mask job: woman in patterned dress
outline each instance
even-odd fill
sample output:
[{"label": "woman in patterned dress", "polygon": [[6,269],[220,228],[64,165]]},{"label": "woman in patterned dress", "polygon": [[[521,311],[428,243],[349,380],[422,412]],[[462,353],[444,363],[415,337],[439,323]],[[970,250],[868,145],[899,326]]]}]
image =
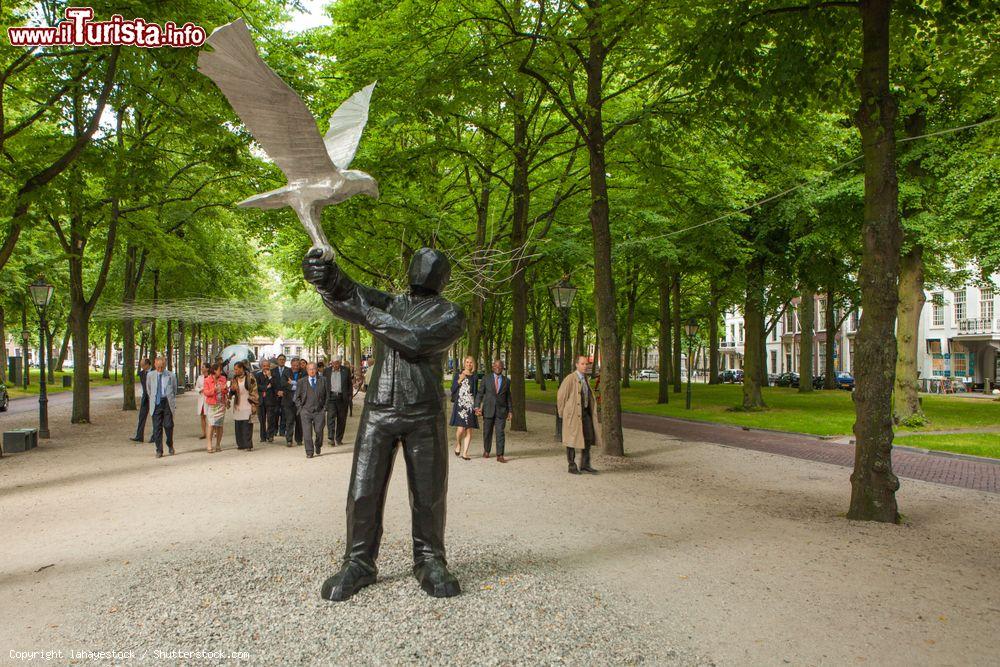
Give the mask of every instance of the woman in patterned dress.
[{"label": "woman in patterned dress", "polygon": [[454,452],[456,456],[460,456],[465,460],[469,460],[468,451],[472,437],[472,431],[478,427],[478,421],[474,409],[474,399],[478,386],[478,377],[475,371],[476,366],[475,359],[468,355],[464,361],[463,371],[454,373],[451,391],[451,399],[453,406],[450,425],[456,427],[456,447]]}]

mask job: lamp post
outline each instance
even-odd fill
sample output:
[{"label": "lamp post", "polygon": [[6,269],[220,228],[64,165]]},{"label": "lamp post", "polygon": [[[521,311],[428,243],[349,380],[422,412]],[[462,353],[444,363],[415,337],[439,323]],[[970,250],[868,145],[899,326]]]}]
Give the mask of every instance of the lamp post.
[{"label": "lamp post", "polygon": [[687,337],[687,380],[686,407],[687,411],[691,409],[691,379],[693,359],[692,354],[693,341],[698,329],[698,323],[694,318],[688,320],[685,326],[685,330]]},{"label": "lamp post", "polygon": [[[561,336],[560,345],[560,370],[559,381],[570,373],[571,367],[567,358],[571,350],[569,319],[569,312],[578,290],[569,281],[569,275],[564,275],[559,282],[550,286],[549,291],[553,303],[560,313]],[[561,441],[562,421],[557,412],[556,419],[556,439]]]},{"label": "lamp post", "polygon": [[28,349],[31,333],[29,329],[25,328],[21,331],[22,347],[22,384],[24,389],[27,390],[29,383],[29,349]]},{"label": "lamp post", "polygon": [[46,375],[45,377],[45,347],[45,333],[46,329],[45,314],[54,290],[53,286],[47,283],[40,277],[28,287],[30,294],[39,316],[39,331],[40,335],[39,356],[39,430],[38,437],[45,440],[50,437],[48,425]]}]

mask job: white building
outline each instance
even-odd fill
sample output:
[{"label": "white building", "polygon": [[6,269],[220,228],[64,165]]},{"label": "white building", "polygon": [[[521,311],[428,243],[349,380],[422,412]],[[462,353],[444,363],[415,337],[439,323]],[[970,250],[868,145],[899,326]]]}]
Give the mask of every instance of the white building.
[{"label": "white building", "polygon": [[[974,390],[988,389],[1000,382],[1000,310],[997,306],[997,296],[992,286],[967,285],[955,290],[937,289],[925,294],[927,300],[921,314],[918,335],[918,372],[925,390],[934,389],[935,380],[950,379],[961,381]],[[825,328],[825,297],[817,294],[815,308],[816,315],[813,356],[813,375],[824,372],[826,344],[834,345],[836,371],[853,372],[853,345],[858,326],[859,311],[854,311],[846,317],[839,331],[831,337]],[[801,337],[799,317],[799,300],[795,298],[767,337],[766,369],[768,373],[799,372],[799,348]],[[745,330],[742,314],[735,310],[725,313],[725,329],[720,339],[720,368],[743,368]],[[838,312],[835,319],[840,319],[844,313]]]}]

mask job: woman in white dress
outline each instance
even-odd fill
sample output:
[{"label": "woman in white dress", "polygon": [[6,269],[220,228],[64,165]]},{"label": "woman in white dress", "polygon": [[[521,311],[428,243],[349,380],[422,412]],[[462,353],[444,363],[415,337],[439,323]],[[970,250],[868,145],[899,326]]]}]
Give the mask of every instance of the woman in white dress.
[{"label": "woman in white dress", "polygon": [[199,416],[202,430],[202,434],[198,439],[206,439],[208,435],[208,427],[205,397],[203,393],[205,378],[211,374],[211,366],[204,362],[201,366],[201,373],[196,380],[195,389],[198,397],[197,402],[197,413]]}]

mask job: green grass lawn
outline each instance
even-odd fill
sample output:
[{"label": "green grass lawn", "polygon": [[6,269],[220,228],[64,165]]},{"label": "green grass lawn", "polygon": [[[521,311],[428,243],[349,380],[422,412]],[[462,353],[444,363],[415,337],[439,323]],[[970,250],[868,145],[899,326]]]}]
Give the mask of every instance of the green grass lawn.
[{"label": "green grass lawn", "polygon": [[[819,435],[851,435],[854,419],[854,407],[850,392],[839,390],[820,390],[807,394],[799,394],[797,389],[774,387],[763,388],[763,393],[768,409],[757,412],[728,411],[742,402],[742,386],[729,384],[719,385],[692,384],[692,410],[685,410],[685,393],[671,393],[669,405],[657,405],[657,382],[633,382],[631,387],[622,391],[623,409],[629,411],[760,428],[790,431]],[[973,428],[996,428],[1000,423],[1000,402],[983,399],[949,397],[928,395],[923,397],[923,406],[930,423],[917,432]],[[555,401],[557,385],[549,382],[544,393],[533,380],[527,383],[527,399]],[[900,431],[914,430],[900,427]]]},{"label": "green grass lawn", "polygon": [[[11,400],[27,396],[37,396],[39,391],[38,374],[38,370],[33,368],[29,379],[30,383],[28,389],[24,390],[22,386],[15,387],[9,383],[7,386],[8,392]],[[72,369],[65,372],[55,372],[55,384],[47,383],[47,393],[51,394],[66,391],[71,391],[71,388],[64,388],[62,384],[64,375],[72,377]],[[109,380],[103,379],[101,371],[90,373],[91,386],[106,386],[119,384],[121,380],[120,375],[116,382],[114,372]]]},{"label": "green grass lawn", "polygon": [[1000,432],[989,433],[933,434],[909,435],[897,438],[895,444],[935,450],[940,450],[993,458],[1000,458]]}]

